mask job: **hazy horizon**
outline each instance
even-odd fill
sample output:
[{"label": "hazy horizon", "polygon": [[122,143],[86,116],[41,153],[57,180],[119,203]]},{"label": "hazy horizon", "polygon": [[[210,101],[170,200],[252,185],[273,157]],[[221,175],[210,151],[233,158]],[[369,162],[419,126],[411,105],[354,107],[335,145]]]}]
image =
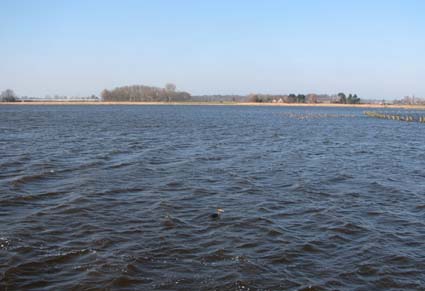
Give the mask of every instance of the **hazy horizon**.
[{"label": "hazy horizon", "polygon": [[367,1],[268,1],[264,3],[249,1],[163,1],[17,1],[1,0],[0,15],[2,22],[0,29],[0,57],[2,61],[0,68],[0,90],[13,89],[18,95],[37,96],[54,95],[83,96],[100,93],[102,89],[135,84],[142,84],[162,87],[168,82],[176,83],[178,89],[187,91],[194,95],[264,93],[268,94],[311,93],[356,93],[363,99],[394,99],[409,95],[425,97],[424,69],[425,59],[424,17],[425,2],[417,0]]}]

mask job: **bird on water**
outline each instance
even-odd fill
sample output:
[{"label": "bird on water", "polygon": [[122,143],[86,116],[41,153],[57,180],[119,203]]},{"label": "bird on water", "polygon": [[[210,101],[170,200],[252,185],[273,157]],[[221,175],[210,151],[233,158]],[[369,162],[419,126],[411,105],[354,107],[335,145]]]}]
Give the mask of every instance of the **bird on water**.
[{"label": "bird on water", "polygon": [[211,214],[211,215],[210,217],[214,219],[216,219],[220,218],[221,213],[225,212],[224,211],[223,209],[219,208],[217,208],[216,213]]}]

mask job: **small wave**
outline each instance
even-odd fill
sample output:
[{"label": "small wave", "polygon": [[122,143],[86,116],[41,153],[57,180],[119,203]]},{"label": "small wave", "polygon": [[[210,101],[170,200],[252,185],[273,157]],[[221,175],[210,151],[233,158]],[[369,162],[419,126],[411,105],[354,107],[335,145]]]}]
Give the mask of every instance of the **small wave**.
[{"label": "small wave", "polygon": [[54,264],[58,264],[67,262],[75,258],[89,254],[96,254],[96,250],[86,249],[83,249],[79,250],[74,250],[66,252],[61,252],[59,253],[46,256],[41,262],[41,263]]},{"label": "small wave", "polygon": [[259,243],[255,242],[247,242],[249,243],[244,243],[238,246],[240,248],[254,248],[259,246]]},{"label": "small wave", "polygon": [[96,192],[92,194],[99,195],[108,195],[115,194],[132,193],[144,192],[145,188],[139,187],[132,187],[128,188],[120,188],[116,189],[108,190],[101,192]]},{"label": "small wave", "polygon": [[329,230],[341,233],[343,234],[352,235],[358,234],[363,232],[367,230],[366,229],[360,226],[351,223],[347,223],[340,227],[333,227],[329,228]]},{"label": "small wave", "polygon": [[294,259],[294,255],[286,253],[279,255],[275,254],[268,258],[272,264],[288,264],[292,263]]},{"label": "small wave", "polygon": [[1,203],[6,206],[21,204],[32,201],[31,202],[54,198],[58,196],[61,196],[67,193],[66,191],[57,191],[53,192],[49,192],[37,194],[31,195],[33,194],[17,196],[0,200]]},{"label": "small wave", "polygon": [[374,276],[378,274],[379,272],[379,271],[375,266],[368,264],[363,264],[365,265],[358,266],[357,271],[358,274],[362,276]]},{"label": "small wave", "polygon": [[393,264],[408,265],[412,263],[412,259],[410,257],[402,255],[396,255],[386,258],[386,261],[391,262]]},{"label": "small wave", "polygon": [[49,171],[47,172],[43,172],[38,174],[28,175],[22,176],[15,179],[10,182],[13,187],[17,187],[21,185],[36,181],[39,181],[53,175],[55,173],[50,171]]},{"label": "small wave", "polygon": [[90,162],[84,163],[70,167],[59,169],[53,170],[58,174],[62,174],[75,172],[88,169],[97,168],[105,163],[102,161],[92,161]]},{"label": "small wave", "polygon": [[306,244],[302,245],[301,250],[302,252],[313,253],[320,253],[321,251],[320,249],[313,245],[308,243],[309,244]]},{"label": "small wave", "polygon": [[106,289],[113,288],[113,289],[117,288],[121,289],[122,288],[127,288],[132,287],[143,284],[147,284],[153,282],[153,280],[152,279],[144,278],[138,278],[130,276],[122,275],[117,278],[112,280],[112,282],[106,286]]},{"label": "small wave", "polygon": [[368,210],[367,215],[372,216],[378,216],[383,214],[383,213],[382,211],[372,210],[370,211],[369,212]]},{"label": "small wave", "polygon": [[270,229],[267,234],[269,236],[275,237],[283,235],[283,232],[276,229]]},{"label": "small wave", "polygon": [[342,182],[353,178],[353,176],[345,174],[342,174],[338,175],[332,178],[327,180],[328,183],[331,183]]},{"label": "small wave", "polygon": [[231,255],[227,253],[227,251],[223,249],[219,249],[201,257],[201,261],[210,263],[211,262],[217,262],[227,260],[231,260],[232,258],[232,256]]},{"label": "small wave", "polygon": [[91,250],[85,249],[81,250],[77,250],[55,254],[52,254],[35,259],[34,258],[30,261],[10,267],[4,271],[2,280],[0,281],[8,285],[12,286],[16,286],[16,278],[22,277],[31,278],[32,276],[33,280],[27,284],[26,288],[35,288],[40,285],[47,286],[48,281],[40,281],[35,279],[45,272],[49,272],[51,274],[58,273],[62,270],[57,265],[69,263],[74,260],[83,256],[93,254],[97,252]]},{"label": "small wave", "polygon": [[318,285],[308,285],[304,287],[301,287],[301,288],[297,290],[299,291],[326,291],[327,289]]},{"label": "small wave", "polygon": [[106,166],[105,169],[117,169],[124,168],[134,165],[134,163],[130,162],[126,162],[124,163],[120,163]]}]

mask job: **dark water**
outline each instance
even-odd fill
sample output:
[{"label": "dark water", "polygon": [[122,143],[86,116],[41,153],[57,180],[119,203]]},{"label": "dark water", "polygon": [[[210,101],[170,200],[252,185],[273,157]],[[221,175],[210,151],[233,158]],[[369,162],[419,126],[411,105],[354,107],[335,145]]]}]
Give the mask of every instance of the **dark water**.
[{"label": "dark water", "polygon": [[[357,109],[253,107],[174,106],[44,106],[1,106],[0,111],[0,289],[67,290],[397,290],[425,290],[425,125],[367,118]],[[218,206],[225,211],[219,219],[209,218]]]}]

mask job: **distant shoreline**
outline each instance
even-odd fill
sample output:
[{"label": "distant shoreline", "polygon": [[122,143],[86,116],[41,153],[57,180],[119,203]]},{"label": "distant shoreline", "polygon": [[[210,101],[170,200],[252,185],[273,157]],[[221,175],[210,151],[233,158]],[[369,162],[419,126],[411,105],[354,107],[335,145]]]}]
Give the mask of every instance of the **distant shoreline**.
[{"label": "distant shoreline", "polygon": [[32,101],[30,102],[0,102],[0,104],[5,106],[16,105],[20,106],[24,105],[45,105],[49,106],[54,105],[58,106],[59,105],[67,106],[74,105],[99,105],[103,106],[122,105],[140,106],[153,105],[178,105],[182,106],[189,105],[224,106],[262,106],[285,107],[339,107],[362,108],[388,108],[411,109],[416,109],[425,110],[425,105],[392,105],[370,104],[346,104],[324,103],[265,103],[243,102],[105,102],[83,101]]}]

